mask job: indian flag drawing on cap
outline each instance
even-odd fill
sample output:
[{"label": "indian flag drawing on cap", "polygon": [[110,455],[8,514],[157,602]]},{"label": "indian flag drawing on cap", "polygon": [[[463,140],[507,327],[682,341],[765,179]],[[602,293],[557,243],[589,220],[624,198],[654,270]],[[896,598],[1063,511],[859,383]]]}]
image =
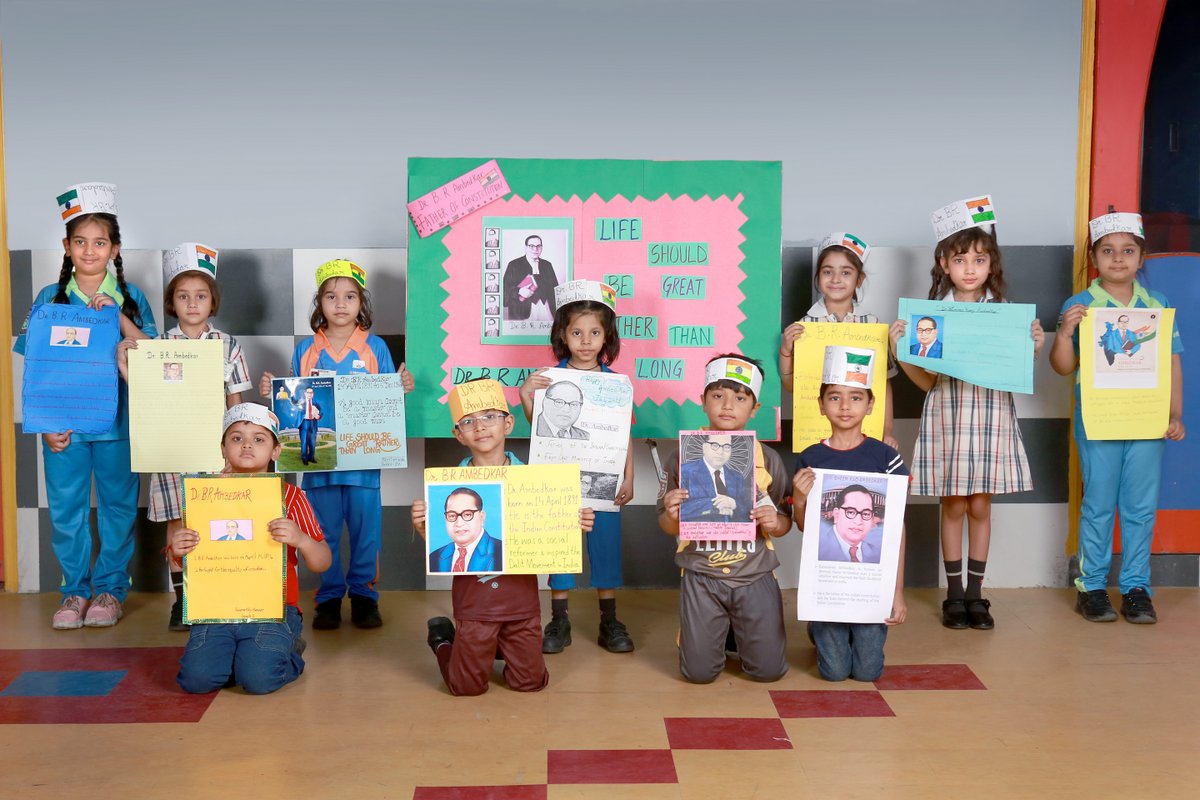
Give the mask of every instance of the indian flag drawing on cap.
[{"label": "indian flag drawing on cap", "polygon": [[864,257],[867,250],[869,249],[867,244],[857,237],[849,233],[844,233],[841,245],[855,252],[860,258]]},{"label": "indian flag drawing on cap", "polygon": [[82,213],[78,192],[76,189],[71,189],[56,198],[64,221],[75,215]]},{"label": "indian flag drawing on cap", "polygon": [[316,271],[316,281],[318,288],[331,278],[340,277],[350,278],[361,287],[365,289],[366,281],[366,275],[365,270],[353,262],[345,259],[334,259],[320,265]]},{"label": "indian flag drawing on cap", "polygon": [[615,307],[615,302],[616,298],[615,289],[607,284],[601,282],[600,286],[601,296],[601,302],[602,302],[611,307]]},{"label": "indian flag drawing on cap", "polygon": [[752,377],[754,369],[753,365],[747,362],[731,358],[727,358],[726,365],[725,378],[743,383],[748,387],[752,385]]},{"label": "indian flag drawing on cap", "polygon": [[216,270],[217,252],[202,245],[196,243],[195,248],[197,266],[215,276]]},{"label": "indian flag drawing on cap", "polygon": [[69,187],[55,199],[63,222],[77,216],[95,213],[117,214],[116,195],[115,184],[92,182],[79,184]]},{"label": "indian flag drawing on cap", "polygon": [[872,355],[851,351],[846,351],[846,369],[845,378],[848,382],[861,383],[864,387],[868,385],[872,360]]},{"label": "indian flag drawing on cap", "polygon": [[866,388],[871,387],[875,354],[872,350],[835,345],[825,347],[821,383]]},{"label": "indian flag drawing on cap", "polygon": [[868,243],[848,232],[834,232],[825,237],[821,242],[817,252],[819,257],[828,247],[837,246],[844,247],[857,255],[861,262],[865,262],[871,249]]},{"label": "indian flag drawing on cap", "polygon": [[186,272],[194,272],[203,274],[215,279],[216,274],[218,254],[217,250],[198,243],[188,242],[179,245],[163,252],[163,281],[165,288],[177,276]]},{"label": "indian flag drawing on cap", "polygon": [[995,221],[995,213],[989,196],[966,200],[965,203],[971,215],[972,220],[975,224]]}]

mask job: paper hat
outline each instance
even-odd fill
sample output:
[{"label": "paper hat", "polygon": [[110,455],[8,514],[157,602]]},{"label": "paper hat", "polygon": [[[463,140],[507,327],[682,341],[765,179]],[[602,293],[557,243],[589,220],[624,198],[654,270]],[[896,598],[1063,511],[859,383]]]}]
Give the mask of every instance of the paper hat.
[{"label": "paper hat", "polygon": [[62,220],[66,222],[73,217],[94,213],[103,213],[117,215],[116,190],[115,184],[92,182],[71,186],[56,198]]},{"label": "paper hat", "polygon": [[503,386],[495,380],[486,379],[472,381],[457,385],[450,391],[448,400],[452,421],[456,423],[465,416],[481,411],[491,410],[508,411],[508,405],[504,395]]},{"label": "paper hat", "polygon": [[555,286],[555,305],[556,309],[573,302],[592,301],[602,303],[615,311],[615,304],[616,294],[614,289],[607,284],[593,280],[576,280]]},{"label": "paper hat", "polygon": [[931,212],[931,221],[936,239],[939,243],[957,232],[973,227],[983,227],[989,232],[993,231],[996,218],[992,201],[990,196],[981,196],[958,201]]},{"label": "paper hat", "polygon": [[864,264],[871,249],[868,244],[853,234],[846,232],[836,232],[830,234],[821,242],[817,252],[818,264],[821,255],[826,249],[832,246],[841,246],[853,251]]},{"label": "paper hat", "polygon": [[870,388],[872,384],[875,354],[873,350],[838,346],[827,346],[825,349],[821,383],[863,388]]},{"label": "paper hat", "polygon": [[719,358],[706,365],[705,372],[705,390],[712,384],[722,380],[729,380],[743,385],[751,391],[756,399],[760,396],[763,380],[763,374],[760,369],[750,362],[735,358]]},{"label": "paper hat", "polygon": [[264,406],[254,403],[240,403],[227,410],[224,415],[223,422],[223,433],[229,429],[233,424],[244,421],[259,425],[269,430],[278,442],[279,438],[279,421],[275,414]]},{"label": "paper hat", "polygon": [[316,271],[316,283],[318,288],[328,279],[338,277],[344,277],[352,279],[361,287],[365,288],[366,280],[366,273],[360,266],[348,260],[342,259],[334,259],[320,265]]},{"label": "paper hat", "polygon": [[1093,244],[1106,235],[1121,232],[1129,233],[1143,239],[1145,236],[1141,214],[1126,212],[1115,212],[1105,214],[1089,221],[1089,225],[1091,240]]},{"label": "paper hat", "polygon": [[217,265],[218,251],[198,243],[183,243],[170,250],[164,251],[163,258],[163,284],[166,288],[175,277],[184,272],[194,271],[215,278]]}]

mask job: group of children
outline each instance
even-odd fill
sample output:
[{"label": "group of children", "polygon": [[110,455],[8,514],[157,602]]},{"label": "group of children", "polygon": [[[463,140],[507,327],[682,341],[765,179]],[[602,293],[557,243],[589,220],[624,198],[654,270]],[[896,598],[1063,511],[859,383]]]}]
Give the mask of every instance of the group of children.
[{"label": "group of children", "polygon": [[[800,453],[791,470],[772,448],[756,444],[754,541],[680,541],[675,560],[681,569],[679,667],[687,681],[710,683],[725,669],[727,651],[735,651],[747,677],[775,681],[787,672],[785,627],[773,539],[803,524],[815,468],[908,475],[892,434],[891,393],[885,397],[883,442],[863,435],[862,422],[874,409],[874,394],[858,382],[827,379],[820,387],[819,408],[830,424],[830,436]],[[297,552],[320,578],[312,628],[338,628],[343,598],[350,594],[352,624],[366,629],[382,625],[377,590],[382,517],[378,470],[306,473],[302,490],[287,484],[284,516],[270,524],[271,537],[287,546],[287,615],[282,623],[182,626],[180,595],[181,560],[200,540],[181,520],[179,475],[152,476],[149,517],[167,523],[167,554],[176,598],[169,625],[191,630],[178,678],[185,691],[206,692],[237,682],[250,692],[271,692],[299,676],[304,666],[296,570]],[[1109,214],[1092,221],[1091,251],[1099,278],[1065,303],[1050,362],[1057,373],[1076,375],[1075,433],[1084,473],[1077,610],[1091,622],[1117,619],[1106,592],[1115,509],[1122,519],[1121,613],[1132,623],[1155,622],[1148,570],[1163,440],[1090,441],[1083,428],[1078,399],[1079,323],[1091,307],[1168,308],[1167,299],[1137,282],[1146,246],[1138,214]],[[941,498],[941,538],[948,587],[941,620],[948,628],[994,628],[982,587],[990,541],[990,496],[1033,488],[1012,396],[900,362],[910,380],[927,392],[913,463],[912,492]],[[62,601],[52,620],[56,630],[116,625],[128,587],[139,479],[130,469],[126,389],[122,381],[117,421],[106,435],[42,434],[54,552],[63,570]],[[429,619],[427,639],[451,693],[468,695],[486,692],[495,658],[504,659],[507,684],[520,691],[539,691],[549,680],[544,657],[572,644],[567,598],[575,576],[551,575],[551,618],[543,630],[535,575],[454,576],[453,616]],[[186,243],[164,256],[164,309],[179,322],[160,338],[223,340],[227,405],[221,444],[227,472],[269,472],[280,451],[278,420],[267,408],[240,400],[252,383],[238,342],[210,324],[220,304],[216,250]],[[34,302],[120,307],[122,340],[116,357],[123,376],[129,351],[158,332],[145,296],[123,276],[114,186],[81,183],[58,198],[66,226],[60,281],[41,290]],[[365,271],[340,258],[318,267],[310,336],[296,346],[291,365],[296,376],[394,372],[412,392],[413,378],[374,334]],[[878,322],[860,306],[869,246],[852,234],[838,233],[821,243],[813,281],[818,300],[801,321],[784,329],[779,355],[780,378],[791,388],[794,346],[808,322]],[[559,368],[608,372],[620,353],[614,294],[599,282],[579,281],[557,300],[550,342]],[[1005,279],[992,220],[974,223],[969,216],[936,244],[929,299],[961,302],[1005,302]],[[882,670],[887,627],[905,621],[903,540],[890,616],[872,624],[810,623],[820,673],[829,680],[875,680]],[[462,466],[520,464],[505,442],[515,422],[499,383],[485,381],[465,400],[456,386],[448,398],[453,436],[469,450]],[[597,642],[611,652],[630,652],[635,644],[616,614],[615,589],[621,585],[621,513],[580,509],[601,616]],[[707,362],[701,404],[709,430],[742,431],[757,412],[765,375],[760,361],[740,353],[726,353]],[[663,532],[677,536],[687,490],[680,487],[677,453],[668,458],[656,512]],[[1175,330],[1169,439],[1183,439],[1180,337]],[[519,389],[523,413],[532,418],[534,394],[550,382],[539,369]],[[100,549],[93,568],[89,513],[92,478],[96,483]],[[632,451],[614,502],[621,507],[633,498]],[[899,320],[890,327],[889,377],[896,376],[895,351],[907,328]],[[424,535],[428,508],[418,499],[412,505],[413,528]],[[342,568],[339,545],[344,526],[349,534],[350,562]],[[1030,331],[1036,360],[1045,338],[1036,320]],[[962,580],[963,521],[968,531],[967,581]],[[263,373],[259,393],[269,398],[273,374]],[[24,330],[13,349],[24,353]]]}]

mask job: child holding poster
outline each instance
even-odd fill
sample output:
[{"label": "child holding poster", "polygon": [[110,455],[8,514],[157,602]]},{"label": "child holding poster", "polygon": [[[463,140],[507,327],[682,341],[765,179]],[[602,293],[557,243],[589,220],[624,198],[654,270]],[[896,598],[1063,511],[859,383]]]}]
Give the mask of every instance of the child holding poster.
[{"label": "child holding poster", "polygon": [[[612,372],[610,366],[620,354],[620,341],[616,325],[615,302],[616,294],[613,288],[598,281],[578,280],[555,287],[556,310],[551,332],[551,345],[558,367],[588,371]],[[621,549],[621,519],[618,511],[597,511],[595,525],[586,540],[592,585],[596,588],[600,610],[598,644],[613,653],[631,652],[635,646],[626,626],[616,616],[616,588],[623,584]],[[568,591],[576,586],[574,575],[550,575],[552,617],[544,630],[543,653],[560,653],[571,642],[571,627],[568,612]],[[521,386],[519,391],[526,418],[533,422],[534,392],[549,388],[550,382],[543,368],[531,374]],[[627,450],[624,474],[614,502],[619,508],[633,500],[634,473],[632,447]],[[564,405],[581,404],[582,398],[562,397],[551,400]],[[559,435],[571,434],[560,430]]]},{"label": "child holding poster", "polygon": [[[342,599],[348,592],[351,602],[351,621],[358,628],[376,628],[382,625],[376,588],[381,540],[382,512],[379,469],[305,473],[303,483],[333,553],[333,564],[323,575],[315,599],[314,630],[328,630],[340,627]],[[321,264],[316,271],[317,290],[309,323],[315,334],[297,343],[292,358],[292,374],[301,377],[393,372],[400,372],[405,393],[413,389],[413,379],[402,363],[397,371],[385,341],[369,332],[372,322],[370,295],[366,289],[366,273],[360,266],[343,258]],[[340,560],[340,543],[344,523],[349,532],[351,562],[343,569]],[[272,373],[264,373],[260,382],[260,395],[270,398]]]},{"label": "child holding poster", "polygon": [[[831,433],[828,438],[807,448],[797,457],[793,488],[794,520],[803,532],[809,492],[815,484],[814,468],[899,475],[909,475],[901,457],[893,447],[862,434],[862,421],[873,408],[874,396],[867,379],[867,386],[834,358],[827,357],[820,393],[820,411],[830,421]],[[907,610],[903,595],[904,539],[902,534],[891,615],[881,623],[809,622],[809,631],[816,648],[819,673],[828,681],[841,681],[848,678],[870,682],[879,679],[884,667],[884,648],[888,627],[905,622]],[[810,533],[834,540],[837,559],[879,563],[878,551],[873,558],[862,551],[871,536],[866,532],[874,526],[876,518],[870,493],[853,486],[843,489],[844,498],[832,512],[834,519],[830,530]],[[836,529],[845,518],[852,530],[869,507],[870,524],[862,525],[846,538]],[[846,348],[828,348],[837,352]]]},{"label": "child holding poster", "polygon": [[[948,587],[942,607],[942,624],[950,629],[993,629],[990,601],[982,598],[982,586],[990,543],[992,495],[1029,491],[1033,488],[1012,394],[978,386],[901,361],[901,368],[926,395],[915,451],[913,494],[941,497],[941,542]],[[931,216],[936,240],[930,300],[979,303],[1006,302],[1001,255],[994,232],[995,213],[989,197],[959,201],[934,212]],[[962,580],[962,546],[964,518],[968,523],[968,577],[965,589]],[[906,331],[906,320],[893,322],[890,331],[892,356]],[[1044,332],[1036,318],[1031,325],[1035,361],[1044,342]]]},{"label": "child holding poster", "polygon": [[[1141,215],[1133,213],[1108,213],[1090,221],[1091,255],[1099,276],[1082,292],[1067,299],[1062,307],[1059,330],[1050,354],[1051,365],[1061,376],[1075,372],[1075,410],[1074,433],[1079,452],[1084,484],[1079,531],[1076,610],[1088,621],[1107,622],[1117,618],[1106,589],[1113,544],[1115,511],[1120,510],[1122,560],[1119,581],[1122,596],[1121,613],[1130,623],[1154,624],[1158,619],[1151,600],[1150,551],[1160,485],[1163,438],[1134,440],[1089,440],[1083,423],[1079,367],[1079,326],[1090,308],[1171,308],[1166,296],[1147,289],[1135,279],[1145,260],[1145,243]],[[1171,339],[1171,371],[1169,420],[1163,437],[1175,442],[1184,439],[1181,340],[1177,323]],[[1114,342],[1116,352],[1134,350]],[[1083,346],[1106,345],[1103,341]],[[1119,333],[1106,338],[1119,339]]]},{"label": "child holding poster", "polygon": [[[550,680],[543,656],[540,608],[536,575],[516,574],[512,575],[455,575],[452,584],[453,613],[459,627],[442,615],[428,620],[428,643],[434,653],[445,684],[453,695],[478,695],[487,691],[494,660],[503,657],[505,681],[516,691],[540,691]],[[522,464],[518,457],[505,449],[505,441],[514,424],[500,383],[489,379],[478,379],[454,387],[448,399],[455,438],[471,453],[458,466],[488,467]],[[426,536],[427,507],[422,498],[412,504],[413,529]],[[595,512],[583,507],[579,520],[584,531],[591,530]]]},{"label": "child holding poster", "polygon": [[[114,626],[123,614],[122,605],[130,585],[128,566],[134,550],[134,528],[140,483],[138,475],[131,472],[126,386],[120,381],[116,420],[109,431],[99,434],[78,434],[71,431],[42,435],[47,498],[53,530],[52,546],[63,572],[61,587],[62,603],[53,616],[52,627],[57,630]],[[121,335],[127,339],[151,338],[157,334],[153,313],[142,291],[125,280],[114,185],[105,183],[87,183],[70,187],[58,198],[62,219],[66,221],[66,234],[62,241],[65,253],[58,282],[44,287],[34,299],[34,305],[52,303],[101,308],[112,305],[119,306]],[[93,477],[96,490],[100,552],[92,567],[92,529],[89,521]],[[13,347],[15,353],[25,354],[24,326]]]},{"label": "child holding poster", "polygon": [[[814,288],[817,294],[816,301],[802,319],[785,328],[779,353],[779,368],[783,386],[791,392],[794,384],[794,349],[796,340],[803,336],[805,322],[879,323],[879,318],[860,306],[863,284],[866,279],[865,264],[872,247],[856,236],[847,232],[836,232],[828,235],[819,245],[814,273]],[[894,448],[899,446],[892,436],[893,418],[893,403],[890,390],[885,396],[884,441]],[[893,360],[889,359],[887,375],[889,379],[899,373]]]},{"label": "child holding poster", "polygon": [[[755,478],[757,502],[750,515],[758,527],[753,541],[679,541],[675,562],[681,567],[679,660],[681,675],[692,683],[712,683],[725,667],[726,640],[731,629],[745,674],[757,681],[778,681],[788,670],[781,592],[772,571],[779,565],[771,539],[788,533],[792,518],[782,510],[791,502],[792,480],[779,455],[756,441]],[[710,431],[741,431],[758,410],[763,378],[760,362],[737,353],[716,356],[705,367],[705,388],[701,398]],[[678,536],[681,504],[688,499],[688,491],[679,487],[679,454],[674,452],[665,463],[666,482],[657,504],[660,527],[669,535]]]},{"label": "child holding poster", "polygon": [[[329,567],[332,557],[313,509],[302,490],[284,482],[285,516],[271,521],[267,528],[273,540],[287,545],[285,587],[286,605],[284,622],[252,622],[191,625],[189,641],[181,659],[177,682],[184,691],[197,694],[214,691],[226,686],[239,685],[250,694],[268,694],[295,680],[304,671],[302,628],[302,615],[298,605],[297,553],[302,554],[309,570],[318,574]],[[250,474],[268,472],[280,453],[278,421],[270,411],[254,402],[235,405],[224,414],[221,446],[228,472]],[[173,568],[182,571],[182,558],[197,547],[201,533],[181,526],[170,534],[169,546]]]}]

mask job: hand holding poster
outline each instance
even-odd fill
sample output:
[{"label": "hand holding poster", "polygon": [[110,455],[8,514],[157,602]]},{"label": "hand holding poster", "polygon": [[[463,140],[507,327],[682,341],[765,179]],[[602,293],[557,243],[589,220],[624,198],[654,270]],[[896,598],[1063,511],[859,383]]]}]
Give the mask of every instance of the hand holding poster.
[{"label": "hand holding poster", "polygon": [[684,540],[735,540],[754,541],[756,533],[756,524],[750,516],[756,500],[755,469],[755,434],[751,431],[718,432],[714,431],[686,431],[680,433],[680,458],[679,485],[689,493],[680,508],[679,539]]},{"label": "hand holding poster", "polygon": [[1169,423],[1171,387],[1171,346],[1175,309],[1091,308],[1079,324],[1081,414],[1087,438],[1094,440],[1156,439],[1163,436]]},{"label": "hand holding poster", "polygon": [[864,434],[880,440],[884,435],[885,400],[888,389],[886,364],[888,353],[888,326],[883,324],[806,323],[802,324],[805,332],[794,343],[793,425],[793,452],[799,452],[827,437],[830,432],[829,422],[821,413],[819,399],[827,348],[836,347],[857,351],[871,350],[874,354],[870,383],[875,399],[872,412],[864,418],[862,425]]},{"label": "hand holding poster", "polygon": [[22,391],[23,429],[25,433],[61,433],[69,430],[83,434],[100,434],[109,431],[115,422],[118,408],[118,375],[116,361],[116,346],[120,339],[119,308],[114,304],[98,310],[85,306],[62,304],[40,304],[31,309],[25,333],[25,362]]},{"label": "hand holding poster", "polygon": [[582,535],[580,527],[580,485],[578,469],[570,466],[527,466],[433,468],[425,470],[427,574],[500,574],[579,573],[582,569]]},{"label": "hand holding poster", "polygon": [[578,464],[581,471],[581,489],[585,506],[598,510],[616,510],[615,497],[624,475],[629,444],[633,391],[628,377],[611,373],[599,373],[553,368],[544,373],[552,383],[547,389],[538,391],[534,397],[534,418],[529,460],[530,464]]},{"label": "hand holding poster", "polygon": [[872,473],[860,473],[815,469],[816,481],[809,493],[804,522],[797,600],[798,618],[811,621],[859,623],[881,623],[890,616],[895,593],[909,477]]},{"label": "hand holding poster", "polygon": [[999,303],[966,303],[899,298],[899,319],[907,323],[906,336],[897,344],[897,359],[980,386],[997,390],[1029,394],[1033,393],[1034,346],[1030,329],[1036,316],[1036,307],[1031,304]]},{"label": "hand holding poster", "polygon": [[199,533],[199,543],[184,559],[184,623],[202,623],[282,621],[284,612],[286,555],[285,545],[274,540],[267,529],[270,522],[285,516],[282,479],[277,475],[190,475],[183,478],[183,502],[184,526]]},{"label": "hand holding poster", "polygon": [[133,472],[217,472],[225,465],[220,448],[222,418],[225,410],[224,347],[221,340],[144,340],[127,352],[129,384],[131,465]]}]

